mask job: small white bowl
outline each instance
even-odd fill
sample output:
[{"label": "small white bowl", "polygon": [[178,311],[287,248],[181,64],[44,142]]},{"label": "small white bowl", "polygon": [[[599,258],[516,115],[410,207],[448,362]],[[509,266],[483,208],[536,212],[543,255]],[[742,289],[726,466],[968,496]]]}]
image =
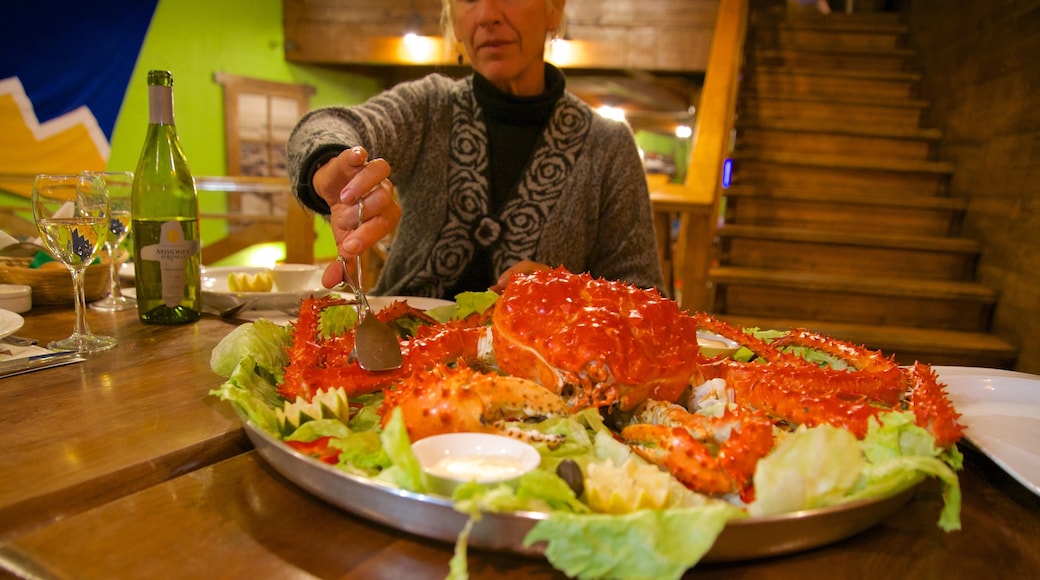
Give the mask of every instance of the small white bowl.
[{"label": "small white bowl", "polygon": [[14,284],[0,284],[0,308],[15,313],[24,313],[30,311],[32,306],[31,295],[32,288],[28,285]]},{"label": "small white bowl", "polygon": [[536,468],[540,463],[541,458],[537,450],[529,444],[506,436],[481,433],[451,433],[428,437],[412,443],[412,449],[426,475],[431,491],[449,497],[459,484],[470,482],[485,484],[507,483]]},{"label": "small white bowl", "polygon": [[274,289],[279,292],[300,292],[314,289],[320,286],[319,274],[320,270],[319,266],[307,264],[279,264],[270,270],[274,285]]},{"label": "small white bowl", "polygon": [[732,356],[740,347],[739,343],[714,333],[703,331],[697,331],[697,337],[699,349],[702,355],[713,358],[720,356]]}]

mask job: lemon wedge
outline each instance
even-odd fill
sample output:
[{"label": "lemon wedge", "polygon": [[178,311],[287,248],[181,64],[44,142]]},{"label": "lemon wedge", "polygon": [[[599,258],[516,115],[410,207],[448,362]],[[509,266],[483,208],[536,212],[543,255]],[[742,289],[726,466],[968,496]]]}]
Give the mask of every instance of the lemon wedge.
[{"label": "lemon wedge", "polygon": [[587,468],[586,491],[589,505],[597,512],[618,514],[627,513],[643,509],[662,509],[668,501],[670,475],[654,466],[638,464],[631,459],[627,459],[621,467],[616,466],[610,461],[589,464]]},{"label": "lemon wedge", "polygon": [[233,272],[228,275],[228,287],[231,292],[270,292],[273,287],[273,280],[271,276],[268,272],[247,273],[241,272]]}]

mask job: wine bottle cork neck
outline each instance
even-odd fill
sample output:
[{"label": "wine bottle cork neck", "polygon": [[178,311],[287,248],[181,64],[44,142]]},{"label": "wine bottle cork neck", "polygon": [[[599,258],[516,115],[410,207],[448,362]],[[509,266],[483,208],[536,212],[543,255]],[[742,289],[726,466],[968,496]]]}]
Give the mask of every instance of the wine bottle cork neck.
[{"label": "wine bottle cork neck", "polygon": [[171,87],[153,85],[148,87],[149,101],[149,124],[174,124],[173,109],[173,96]]}]

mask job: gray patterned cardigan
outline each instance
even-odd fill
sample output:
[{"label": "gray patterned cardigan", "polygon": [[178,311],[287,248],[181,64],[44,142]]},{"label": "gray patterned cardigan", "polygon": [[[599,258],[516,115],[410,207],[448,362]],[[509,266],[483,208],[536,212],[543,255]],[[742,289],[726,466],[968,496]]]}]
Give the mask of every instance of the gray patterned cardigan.
[{"label": "gray patterned cardigan", "polygon": [[510,266],[525,259],[647,287],[663,288],[644,170],[630,129],[625,124],[602,118],[572,94],[564,92],[514,194],[497,215],[488,215],[487,136],[481,113],[473,93],[472,76],[458,81],[435,73],[419,80],[402,83],[357,106],[324,108],[309,112],[297,125],[288,141],[288,169],[294,192],[302,204],[327,215],[329,208],[311,188],[311,178],[320,164],[351,145],[364,145],[371,157],[389,160],[403,213],[387,260],[373,294],[442,297],[457,282],[478,243],[491,251],[495,277]]}]

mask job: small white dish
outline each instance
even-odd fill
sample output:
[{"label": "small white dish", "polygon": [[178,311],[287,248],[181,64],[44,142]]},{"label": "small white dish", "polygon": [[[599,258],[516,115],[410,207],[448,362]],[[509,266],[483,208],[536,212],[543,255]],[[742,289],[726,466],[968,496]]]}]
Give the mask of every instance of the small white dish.
[{"label": "small white dish", "polygon": [[506,436],[482,433],[451,433],[428,437],[412,443],[412,450],[426,475],[431,491],[449,497],[458,485],[469,482],[484,484],[509,483],[540,465],[541,458],[537,450],[529,444]]},{"label": "small white dish", "polygon": [[240,266],[238,267],[203,267],[201,272],[202,282],[202,298],[204,303],[218,309],[225,308],[242,300],[249,299],[255,300],[254,309],[261,310],[266,308],[275,309],[286,309],[298,307],[301,299],[313,296],[319,297],[329,294],[330,290],[322,286],[319,278],[308,288],[304,288],[298,291],[288,292],[275,291],[267,292],[231,292],[228,286],[228,276],[232,273],[255,273],[269,270],[269,268]]},{"label": "small white dish", "polygon": [[32,304],[31,297],[32,289],[30,285],[16,284],[0,284],[0,308],[16,313],[22,313],[30,311]]},{"label": "small white dish", "polygon": [[697,337],[699,349],[702,355],[713,358],[721,356],[729,357],[733,355],[740,347],[739,343],[714,333],[703,331],[697,331]]},{"label": "small white dish", "polygon": [[24,324],[24,320],[19,314],[6,310],[0,309],[0,339],[8,337],[21,329]]},{"label": "small white dish", "polygon": [[270,274],[273,280],[275,290],[279,292],[298,292],[315,288],[321,285],[321,270],[319,266],[307,264],[279,264],[270,270]]}]

